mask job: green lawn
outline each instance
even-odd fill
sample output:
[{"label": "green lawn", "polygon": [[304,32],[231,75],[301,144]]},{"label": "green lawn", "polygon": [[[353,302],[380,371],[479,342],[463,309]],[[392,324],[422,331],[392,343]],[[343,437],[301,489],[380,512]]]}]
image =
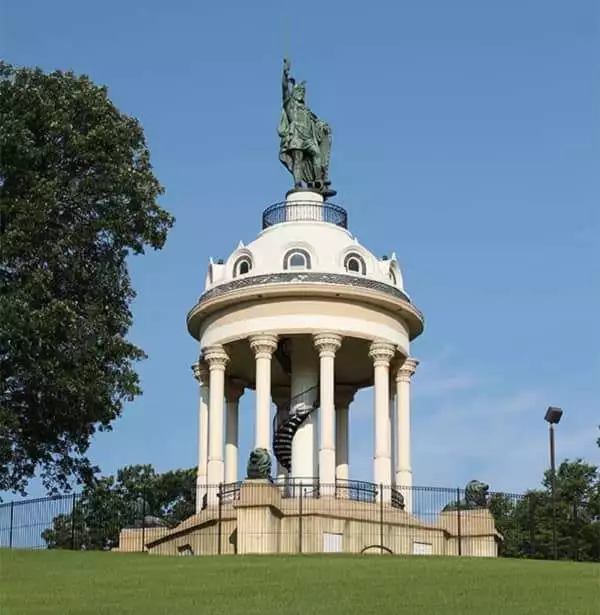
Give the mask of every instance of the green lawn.
[{"label": "green lawn", "polygon": [[116,614],[164,615],[225,613],[229,615],[330,615],[356,613],[379,615],[406,613],[417,615],[449,614],[506,615],[590,615],[600,613],[600,565],[536,561],[496,560],[461,558],[354,556],[170,557],[161,556],[47,551],[31,552],[2,550],[0,554],[0,612],[4,615],[78,614]]}]

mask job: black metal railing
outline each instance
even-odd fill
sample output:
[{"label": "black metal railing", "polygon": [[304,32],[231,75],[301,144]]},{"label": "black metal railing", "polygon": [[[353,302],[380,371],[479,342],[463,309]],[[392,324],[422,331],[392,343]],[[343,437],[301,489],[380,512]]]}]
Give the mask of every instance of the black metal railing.
[{"label": "black metal railing", "polygon": [[[265,504],[251,502],[246,509],[245,526],[257,527],[251,544],[265,543],[258,551],[271,553],[274,548],[286,553],[327,552],[325,541],[332,540],[330,519],[354,520],[342,533],[344,552],[367,553],[377,551],[403,555],[433,553],[451,555],[547,559],[553,558],[600,562],[600,519],[588,501],[573,501],[562,494],[556,506],[556,539],[552,533],[553,511],[551,499],[546,491],[533,491],[526,494],[489,493],[482,504],[471,506],[465,489],[425,487],[391,487],[364,481],[338,480],[332,485],[320,484],[315,477],[287,479],[273,482],[280,495],[270,494]],[[156,508],[152,494],[133,494],[129,497],[120,492],[72,494],[0,504],[0,548],[145,551],[170,552],[186,555],[238,553],[237,523],[243,481],[205,488],[215,499],[194,518],[194,493],[166,508]],[[286,517],[285,523],[263,524],[267,512],[275,519]],[[273,531],[279,532],[279,538],[274,540]],[[346,541],[345,532],[353,535]]]},{"label": "black metal railing", "polygon": [[335,486],[335,494],[336,498],[346,498],[352,500],[364,502],[376,502],[379,491],[378,486],[374,483],[366,481],[336,479]]},{"label": "black metal railing", "polygon": [[220,501],[224,503],[233,501],[239,499],[239,494],[242,483],[240,480],[236,482],[228,483],[223,483],[220,487],[217,493]]},{"label": "black metal railing", "polygon": [[287,201],[274,204],[270,206],[263,211],[262,222],[262,228],[265,229],[278,224],[295,221],[319,221],[333,224],[347,230],[348,226],[348,215],[346,210],[340,206],[330,203],[319,203],[312,201]]}]

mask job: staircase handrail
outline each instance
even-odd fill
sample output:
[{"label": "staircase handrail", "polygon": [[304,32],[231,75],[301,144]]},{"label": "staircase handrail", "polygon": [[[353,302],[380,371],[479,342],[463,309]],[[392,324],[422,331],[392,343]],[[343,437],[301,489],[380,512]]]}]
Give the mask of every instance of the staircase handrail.
[{"label": "staircase handrail", "polygon": [[281,406],[278,406],[273,419],[273,434],[276,434],[279,424],[279,418],[282,417],[287,418],[293,406],[298,405],[302,398],[307,397],[314,392],[316,392],[315,398],[312,404],[311,411],[318,409],[320,402],[320,385],[315,385],[293,397],[287,402]]}]

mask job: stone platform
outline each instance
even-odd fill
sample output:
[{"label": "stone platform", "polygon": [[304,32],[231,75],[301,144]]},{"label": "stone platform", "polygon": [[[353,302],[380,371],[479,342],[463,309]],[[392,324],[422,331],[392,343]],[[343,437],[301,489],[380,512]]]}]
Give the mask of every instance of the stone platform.
[{"label": "stone platform", "polygon": [[247,481],[241,485],[237,499],[222,505],[209,507],[170,530],[162,528],[126,529],[121,531],[119,551],[140,551],[143,541],[147,552],[164,555],[265,554],[285,554],[337,552],[358,554],[363,553],[454,555],[497,557],[502,537],[497,531],[491,513],[486,509],[441,512],[434,522],[428,523],[387,503],[357,501],[343,497],[295,498],[283,497],[281,487],[262,481]]}]

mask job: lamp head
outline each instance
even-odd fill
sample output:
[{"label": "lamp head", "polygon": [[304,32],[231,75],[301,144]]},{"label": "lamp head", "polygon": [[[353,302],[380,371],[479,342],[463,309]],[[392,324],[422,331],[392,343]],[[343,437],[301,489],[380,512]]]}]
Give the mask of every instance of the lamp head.
[{"label": "lamp head", "polygon": [[558,424],[560,421],[563,414],[563,410],[561,408],[549,406],[544,417],[544,419],[550,424]]}]

